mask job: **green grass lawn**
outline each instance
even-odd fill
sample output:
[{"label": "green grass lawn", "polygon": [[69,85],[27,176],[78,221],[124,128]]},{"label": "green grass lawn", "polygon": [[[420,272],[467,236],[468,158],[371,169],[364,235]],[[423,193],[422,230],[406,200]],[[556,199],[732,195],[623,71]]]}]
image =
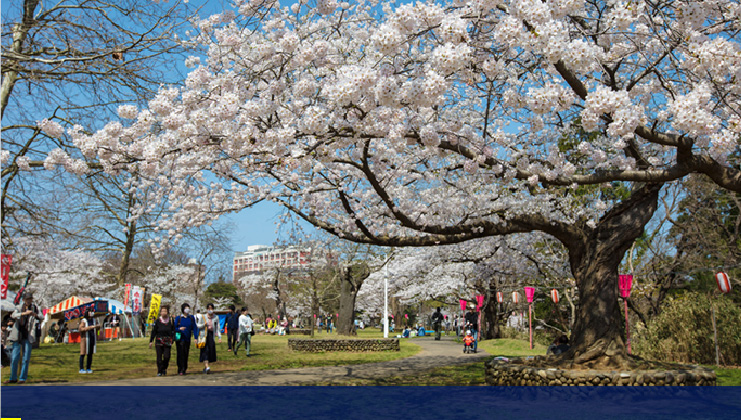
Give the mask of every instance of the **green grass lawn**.
[{"label": "green grass lawn", "polygon": [[[59,383],[137,378],[156,376],[156,350],[148,348],[148,338],[140,338],[98,343],[92,366],[94,374],[79,374],[79,344],[42,344],[40,348],[33,350],[29,370],[28,383]],[[405,340],[401,340],[401,351],[375,352],[343,352],[303,353],[290,351],[287,346],[287,338],[310,338],[302,336],[285,336],[257,335],[252,338],[252,357],[246,358],[243,346],[238,357],[227,351],[226,337],[220,343],[216,342],[217,352],[217,362],[210,365],[213,373],[243,370],[258,370],[318,366],[347,365],[395,360],[415,354],[420,350],[419,346]],[[198,362],[199,350],[192,344],[189,359],[189,373],[200,372],[203,368],[203,364]],[[375,330],[361,330],[358,338],[382,338],[382,332]],[[168,373],[172,375],[177,373],[176,351],[173,347]],[[10,367],[2,367],[2,381],[8,380],[10,374]],[[320,333],[315,336],[319,338],[338,338],[337,334]]]},{"label": "green grass lawn", "polygon": [[741,368],[724,368],[712,366],[706,366],[715,370],[717,378],[717,386],[741,386]]}]

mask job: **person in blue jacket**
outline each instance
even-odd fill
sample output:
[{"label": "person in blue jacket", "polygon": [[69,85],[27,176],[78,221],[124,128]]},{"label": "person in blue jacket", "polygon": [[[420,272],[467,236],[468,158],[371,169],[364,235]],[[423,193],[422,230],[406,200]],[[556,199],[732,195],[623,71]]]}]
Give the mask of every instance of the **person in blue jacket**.
[{"label": "person in blue jacket", "polygon": [[176,344],[177,354],[178,375],[185,375],[188,367],[188,357],[191,344],[191,337],[198,339],[199,332],[195,318],[190,312],[190,307],[188,303],[182,303],[181,308],[182,314],[175,319]]}]

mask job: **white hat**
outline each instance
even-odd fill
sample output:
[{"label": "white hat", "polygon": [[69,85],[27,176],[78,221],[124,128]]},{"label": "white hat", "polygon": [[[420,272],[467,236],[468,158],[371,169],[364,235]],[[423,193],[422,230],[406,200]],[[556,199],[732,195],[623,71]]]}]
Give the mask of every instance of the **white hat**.
[{"label": "white hat", "polygon": [[470,335],[471,334],[471,330],[466,330],[466,335]]}]

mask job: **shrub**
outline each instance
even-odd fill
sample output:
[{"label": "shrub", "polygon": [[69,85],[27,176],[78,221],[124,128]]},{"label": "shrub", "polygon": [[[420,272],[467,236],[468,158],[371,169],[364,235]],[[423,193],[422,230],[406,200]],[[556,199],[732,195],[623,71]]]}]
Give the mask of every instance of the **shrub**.
[{"label": "shrub", "polygon": [[721,354],[721,364],[732,365],[741,364],[741,309],[730,300],[722,296],[710,296],[695,292],[688,292],[681,295],[667,299],[662,308],[661,314],[651,320],[647,328],[642,324],[636,325],[633,341],[634,353],[647,359],[672,361],[686,363],[715,364],[715,350],[711,314],[711,303],[715,303],[715,311],[719,350]]}]

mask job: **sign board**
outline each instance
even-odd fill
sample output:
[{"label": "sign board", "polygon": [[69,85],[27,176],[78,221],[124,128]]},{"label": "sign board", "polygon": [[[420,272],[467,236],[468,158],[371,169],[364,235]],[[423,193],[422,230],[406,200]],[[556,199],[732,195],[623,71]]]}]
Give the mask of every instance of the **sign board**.
[{"label": "sign board", "polygon": [[104,314],[108,313],[108,302],[104,300],[97,300],[92,302],[91,302],[80,305],[64,312],[65,320],[68,321],[79,318],[83,317],[86,312],[91,310],[98,314]]},{"label": "sign board", "polygon": [[149,316],[148,315],[147,323],[151,324],[154,323],[158,316],[159,316],[160,306],[162,295],[153,293],[151,296]]}]

